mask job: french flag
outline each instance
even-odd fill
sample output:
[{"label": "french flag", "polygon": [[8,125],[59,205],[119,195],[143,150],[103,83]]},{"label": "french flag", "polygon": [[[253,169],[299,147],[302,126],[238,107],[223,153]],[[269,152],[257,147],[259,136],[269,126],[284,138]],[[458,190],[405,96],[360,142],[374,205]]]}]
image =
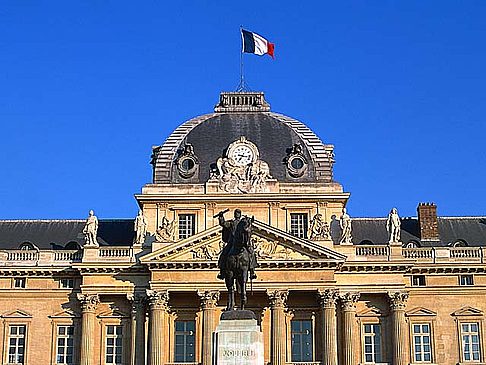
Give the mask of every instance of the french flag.
[{"label": "french flag", "polygon": [[268,41],[268,40],[257,34],[243,29],[241,29],[243,45],[243,53],[252,53],[258,55],[262,55],[267,54],[274,58],[274,44]]}]

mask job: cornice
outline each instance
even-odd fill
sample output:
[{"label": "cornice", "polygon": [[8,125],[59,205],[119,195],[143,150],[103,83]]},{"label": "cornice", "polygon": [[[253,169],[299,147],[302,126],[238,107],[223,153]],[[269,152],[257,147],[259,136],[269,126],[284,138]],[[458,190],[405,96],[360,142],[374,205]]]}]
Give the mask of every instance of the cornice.
[{"label": "cornice", "polygon": [[[331,201],[333,200],[340,201],[349,199],[350,193],[345,192],[339,193],[334,192],[330,193],[299,193],[295,194],[281,193],[267,193],[241,194],[236,196],[233,194],[193,194],[189,195],[175,194],[152,194],[148,193],[142,194],[135,194],[135,198],[139,201],[152,202],[157,202],[161,200],[168,203],[193,201],[199,203],[207,201],[215,202],[254,201],[259,201],[263,204],[266,204],[270,201],[280,201],[281,203],[297,201],[307,201],[315,203],[316,199],[321,200]],[[322,185],[326,185],[324,182]]]}]

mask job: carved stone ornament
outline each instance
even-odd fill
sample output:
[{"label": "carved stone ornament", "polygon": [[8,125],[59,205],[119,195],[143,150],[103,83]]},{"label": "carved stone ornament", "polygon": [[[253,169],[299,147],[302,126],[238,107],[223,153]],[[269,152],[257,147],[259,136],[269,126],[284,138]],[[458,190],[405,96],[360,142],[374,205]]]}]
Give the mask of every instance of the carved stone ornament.
[{"label": "carved stone ornament", "polygon": [[171,221],[170,222],[166,216],[165,215],[162,219],[161,225],[158,227],[155,234],[156,242],[173,242],[175,239],[175,231],[176,223],[175,219]]},{"label": "carved stone ornament", "polygon": [[348,292],[344,293],[339,296],[341,302],[341,306],[344,311],[355,311],[356,309],[356,304],[359,299],[360,295],[358,292]]},{"label": "carved stone ornament", "polygon": [[94,215],[94,211],[90,209],[89,214],[89,215],[86,221],[86,223],[83,229],[83,233],[85,236],[85,246],[83,247],[99,247],[99,245],[97,241],[98,221],[97,217]]},{"label": "carved stone ornament", "polygon": [[193,148],[192,144],[186,143],[183,149],[179,151],[179,155],[176,160],[176,164],[179,175],[184,178],[190,178],[195,175],[198,171],[199,165],[199,161],[194,152],[194,148]]},{"label": "carved stone ornament", "polygon": [[303,149],[301,144],[294,144],[292,148],[285,159],[286,164],[287,166],[287,170],[290,176],[297,178],[303,176],[307,170],[308,166],[308,162],[303,153]]},{"label": "carved stone ornament", "polygon": [[100,302],[99,297],[97,294],[82,294],[78,293],[77,295],[77,299],[81,302],[82,311],[85,312],[94,312]]},{"label": "carved stone ornament", "polygon": [[266,181],[271,177],[268,164],[264,161],[259,159],[259,151],[255,144],[249,141],[243,136],[237,140],[230,144],[226,150],[226,153],[216,161],[217,170],[209,179],[218,181],[220,190],[230,193],[252,193],[267,192]]},{"label": "carved stone ornament", "polygon": [[396,208],[392,208],[388,216],[386,224],[386,228],[388,233],[389,239],[389,243],[393,243],[400,242],[401,228],[401,221]]},{"label": "carved stone ornament", "polygon": [[204,291],[202,290],[198,290],[197,293],[200,298],[201,302],[201,305],[203,309],[212,309],[216,308],[218,302],[220,297],[220,292],[217,290],[208,290]]},{"label": "carved stone ornament", "polygon": [[218,241],[208,245],[208,244],[193,248],[191,251],[193,259],[216,260],[219,256],[222,250],[224,245],[222,241]]},{"label": "carved stone ornament", "polygon": [[147,297],[151,309],[157,309],[168,310],[169,308],[168,301],[169,303],[169,293],[167,290],[159,291],[152,290],[146,289]]},{"label": "carved stone ornament", "polygon": [[127,298],[131,304],[132,308],[131,307],[132,314],[139,312],[144,310],[147,300],[147,296],[139,293],[134,294],[130,293],[131,294],[127,294]]},{"label": "carved stone ornament", "polygon": [[145,238],[147,233],[147,229],[148,223],[146,218],[143,214],[142,210],[140,210],[137,216],[134,221],[134,229],[135,233],[134,244],[142,244],[145,242]]},{"label": "carved stone ornament", "polygon": [[409,297],[409,293],[407,292],[393,292],[388,294],[390,304],[390,308],[393,310],[405,310],[407,302]]},{"label": "carved stone ornament", "polygon": [[267,290],[267,295],[268,295],[271,308],[285,308],[287,299],[288,297],[288,290],[282,290],[276,289],[278,290]]},{"label": "carved stone ornament", "polygon": [[299,253],[291,249],[280,244],[276,241],[257,236],[253,236],[251,239],[252,244],[254,248],[254,252],[258,259],[267,260],[289,260],[293,259],[304,260],[309,260],[310,258]]},{"label": "carved stone ornament", "polygon": [[330,239],[330,227],[328,223],[323,220],[322,214],[318,213],[312,218],[309,226],[309,230],[308,235],[311,240],[326,240]]},{"label": "carved stone ornament", "polygon": [[335,308],[336,302],[339,296],[337,290],[333,289],[318,289],[317,296],[318,296],[319,304],[320,304],[322,308]]}]

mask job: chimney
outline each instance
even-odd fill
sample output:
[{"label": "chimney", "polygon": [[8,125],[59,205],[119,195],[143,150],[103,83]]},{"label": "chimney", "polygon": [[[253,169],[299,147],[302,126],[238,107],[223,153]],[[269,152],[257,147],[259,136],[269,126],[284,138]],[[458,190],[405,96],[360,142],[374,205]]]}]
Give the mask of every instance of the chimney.
[{"label": "chimney", "polygon": [[417,208],[420,233],[421,240],[439,241],[439,235],[437,213],[437,206],[433,203],[419,203]]}]

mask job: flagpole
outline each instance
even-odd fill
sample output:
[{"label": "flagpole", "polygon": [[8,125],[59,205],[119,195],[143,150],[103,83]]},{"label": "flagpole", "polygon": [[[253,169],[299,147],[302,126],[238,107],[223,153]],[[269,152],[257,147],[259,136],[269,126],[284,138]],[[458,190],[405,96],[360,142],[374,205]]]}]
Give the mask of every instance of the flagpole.
[{"label": "flagpole", "polygon": [[244,91],[245,87],[244,82],[244,78],[243,69],[244,71],[243,64],[243,50],[244,52],[243,46],[244,48],[243,39],[242,27],[240,24],[240,36],[242,37],[241,41],[240,60],[240,83],[237,91]]}]

